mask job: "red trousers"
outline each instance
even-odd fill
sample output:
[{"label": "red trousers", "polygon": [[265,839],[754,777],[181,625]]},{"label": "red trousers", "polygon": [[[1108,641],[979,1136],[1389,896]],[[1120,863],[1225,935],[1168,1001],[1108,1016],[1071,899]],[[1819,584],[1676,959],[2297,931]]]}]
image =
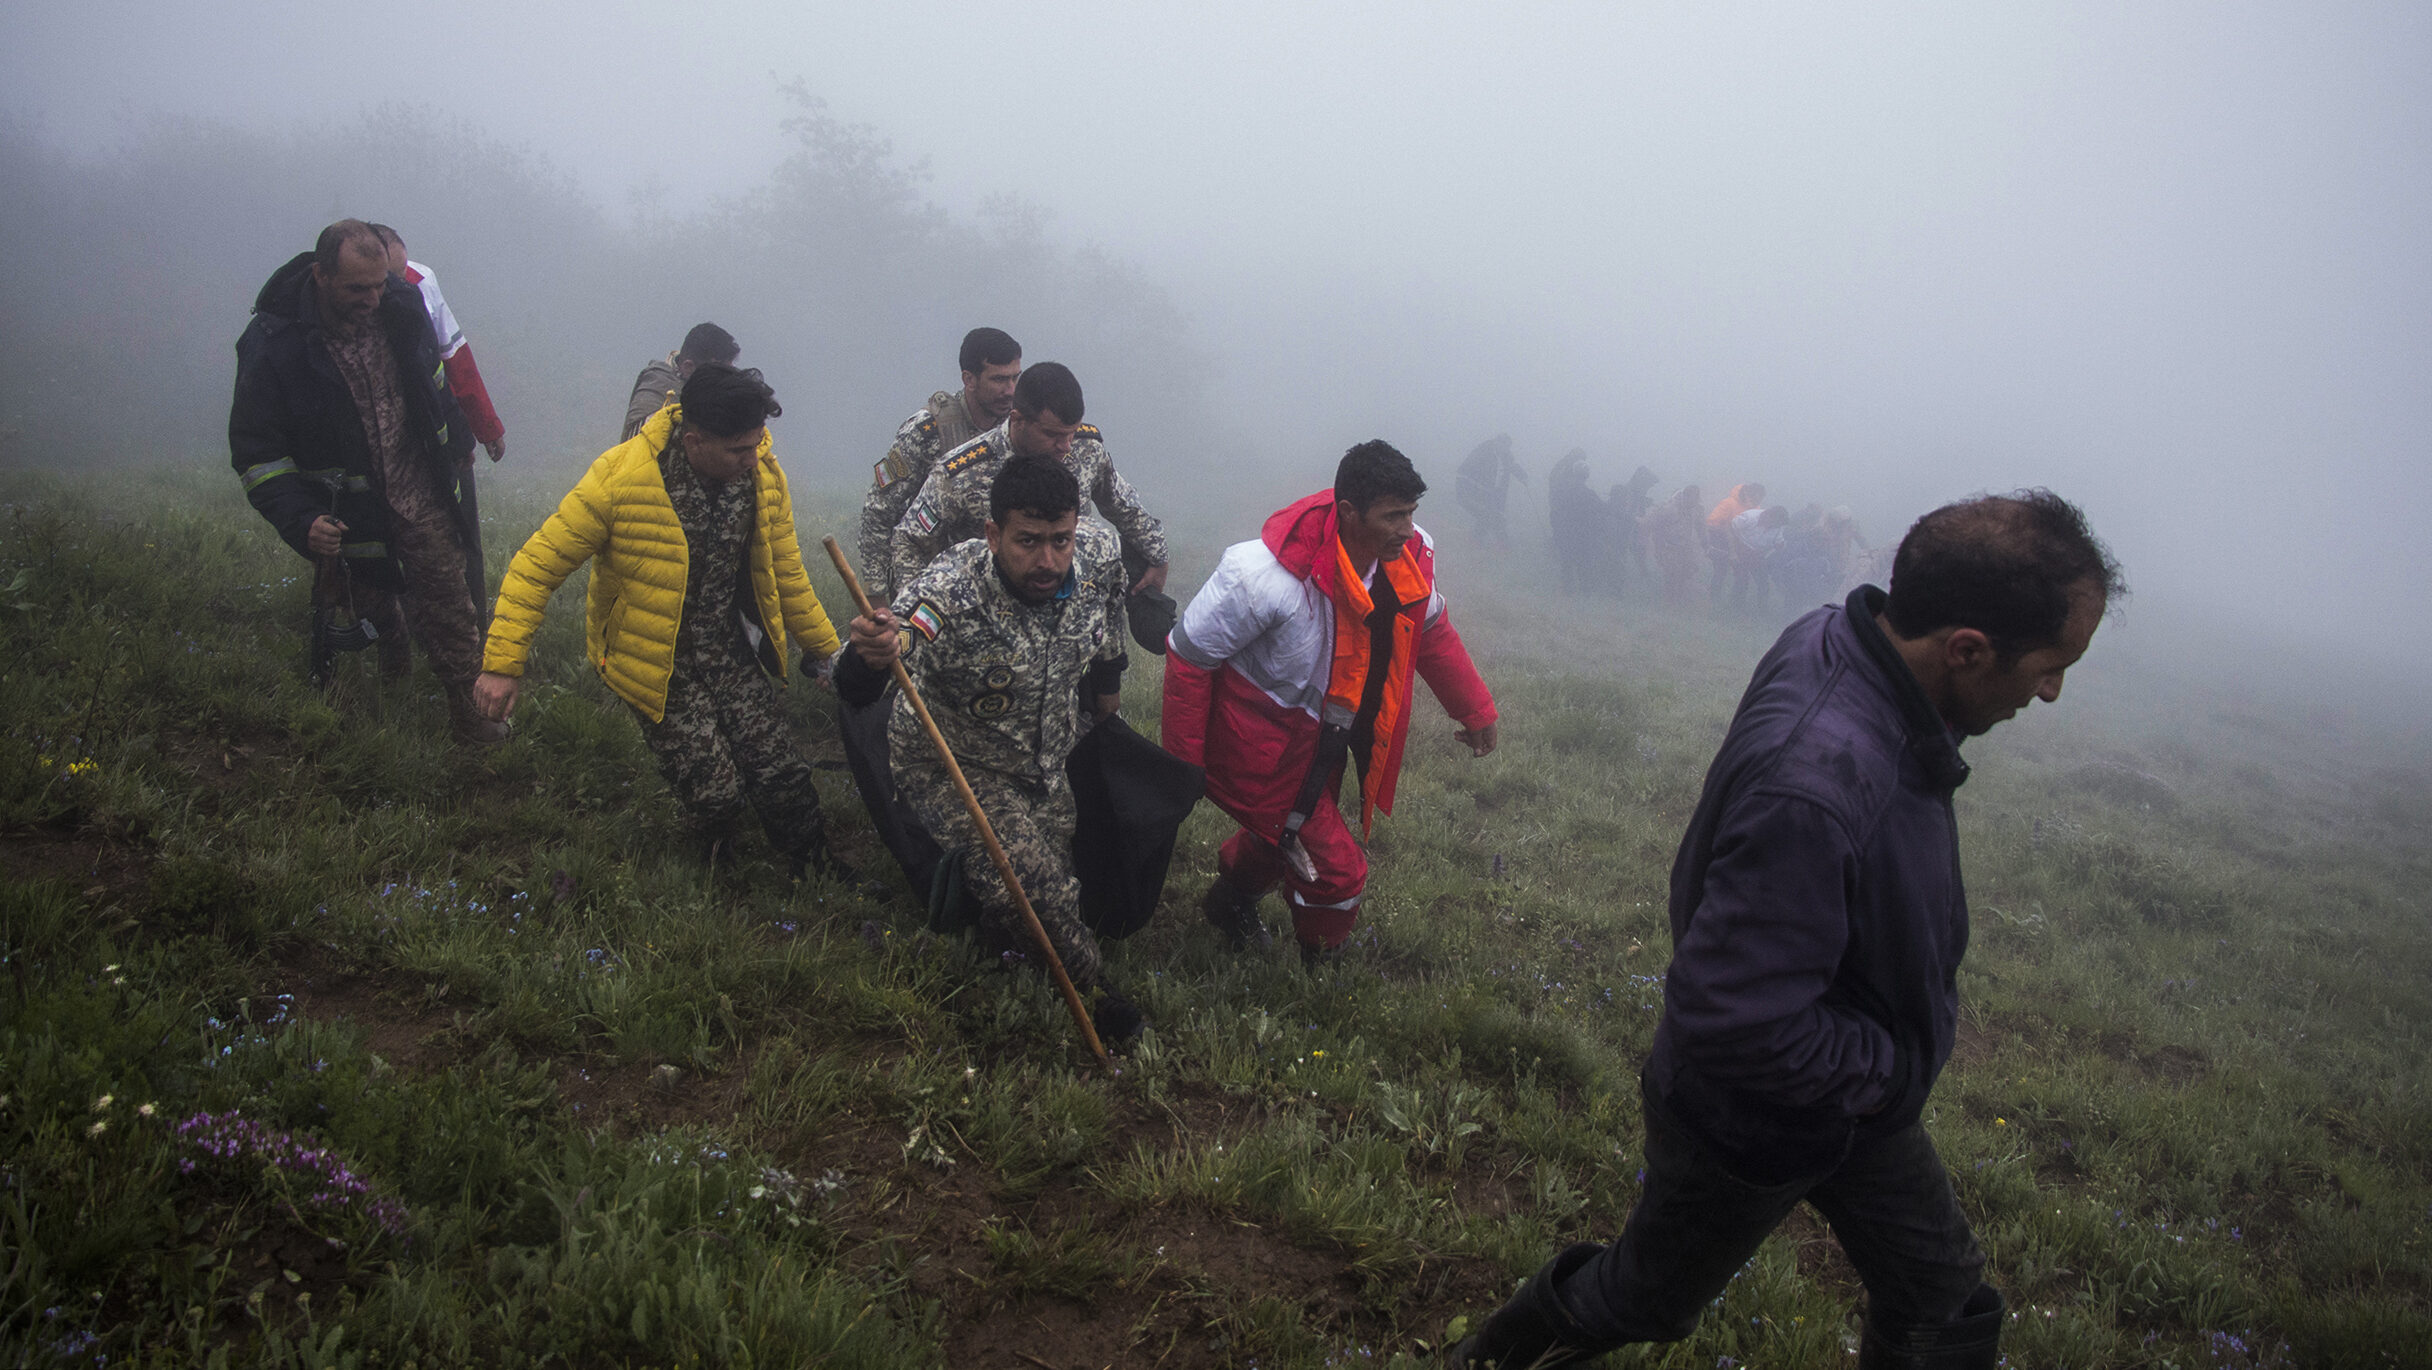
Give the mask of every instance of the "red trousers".
[{"label": "red trousers", "polygon": [[1283,882],[1297,940],[1304,945],[1329,950],[1345,942],[1356,925],[1368,868],[1364,851],[1352,834],[1332,792],[1324,795],[1300,831],[1299,839],[1316,867],[1317,880],[1305,883],[1294,877],[1276,845],[1245,828],[1224,843],[1219,852],[1219,872],[1227,882],[1259,896]]}]

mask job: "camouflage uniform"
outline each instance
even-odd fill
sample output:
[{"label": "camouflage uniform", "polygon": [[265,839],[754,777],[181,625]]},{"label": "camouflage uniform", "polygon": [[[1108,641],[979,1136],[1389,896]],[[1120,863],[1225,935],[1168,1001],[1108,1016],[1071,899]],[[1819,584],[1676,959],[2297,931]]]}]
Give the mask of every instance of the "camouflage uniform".
[{"label": "camouflage uniform", "polygon": [[[990,489],[995,475],[1012,451],[1006,423],[949,451],[917,491],[891,536],[892,584],[903,586],[949,546],[981,535],[989,514]],[[1135,491],[1114,468],[1097,427],[1082,424],[1065,459],[1084,496],[1121,536],[1123,558],[1140,568],[1164,564],[1169,558],[1159,521],[1142,508]]]},{"label": "camouflage uniform", "polygon": [[751,478],[714,482],[702,478],[681,454],[680,430],[672,434],[659,459],[669,498],[687,540],[689,564],[664,714],[657,723],[636,711],[648,746],[683,808],[687,827],[703,843],[727,839],[741,823],[747,803],[759,816],[773,846],[790,857],[824,848],[823,822],[812,770],[784,717],[775,685],[744,638],[738,590],[757,499]]},{"label": "camouflage uniform", "polygon": [[859,535],[860,573],[874,603],[889,602],[894,584],[890,539],[901,518],[941,456],[967,442],[979,431],[960,390],[934,392],[925,408],[915,412],[900,427],[885,457],[874,465],[874,480],[862,511]]},{"label": "camouflage uniform", "polygon": [[[974,539],[955,546],[899,589],[892,612],[908,630],[904,663],[987,815],[1033,907],[1075,984],[1087,988],[1097,982],[1102,964],[1096,938],[1082,921],[1071,853],[1076,811],[1064,763],[1081,734],[1082,692],[1117,693],[1126,653],[1119,606],[1127,583],[1115,537],[1085,524],[1078,533],[1069,592],[1044,604],[1025,604],[1004,587],[985,542]],[[888,722],[892,772],[898,791],[942,847],[963,850],[963,875],[993,936],[1027,948],[1032,941],[964,805],[907,700],[899,694]]]},{"label": "camouflage uniform", "polygon": [[392,514],[389,549],[406,570],[402,594],[359,580],[354,591],[360,611],[378,627],[385,655],[403,650],[408,640],[419,640],[435,674],[446,685],[463,686],[480,674],[483,625],[467,571],[467,548],[452,475],[434,471],[408,435],[410,416],[394,353],[384,329],[373,325],[350,336],[327,334],[328,353],[356,406],[372,453],[376,488]]}]

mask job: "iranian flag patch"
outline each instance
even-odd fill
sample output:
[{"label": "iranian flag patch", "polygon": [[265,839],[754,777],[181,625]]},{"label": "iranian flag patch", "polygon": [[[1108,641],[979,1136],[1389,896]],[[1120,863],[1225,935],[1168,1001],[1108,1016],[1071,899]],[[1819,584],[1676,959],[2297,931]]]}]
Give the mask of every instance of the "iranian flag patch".
[{"label": "iranian flag patch", "polygon": [[925,640],[935,641],[941,630],[944,616],[942,610],[931,601],[924,599],[917,602],[907,619],[907,626],[921,633]]}]

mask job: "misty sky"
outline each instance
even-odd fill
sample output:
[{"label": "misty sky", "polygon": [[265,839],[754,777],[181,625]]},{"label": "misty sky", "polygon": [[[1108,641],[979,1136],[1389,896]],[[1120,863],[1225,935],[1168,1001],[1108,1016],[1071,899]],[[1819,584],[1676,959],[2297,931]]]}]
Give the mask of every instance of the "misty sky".
[{"label": "misty sky", "polygon": [[2126,560],[2149,613],[2200,601],[2216,619],[2263,618],[2385,659],[2422,658],[2432,638],[2432,510],[2419,458],[2432,425],[2432,9],[2419,5],[1740,6],[1144,5],[519,5],[95,4],[13,14],[3,107],[66,146],[100,151],[163,112],[259,127],[334,125],[391,100],[443,108],[574,173],[611,215],[684,208],[759,183],[786,149],[779,82],[796,80],[931,169],[933,198],[957,212],[1010,192],[1049,212],[1056,234],[1105,246],[1169,290],[1191,318],[1225,419],[1269,458],[1326,467],[1350,440],[1391,436],[1448,490],[1451,464],[1481,436],[1507,429],[1536,471],[1576,443],[1615,481],[1641,460],[1674,481],[1762,478],[1785,498],[1853,504],[1878,538],[1930,504],[1978,489],[2045,483],[2080,501]]}]

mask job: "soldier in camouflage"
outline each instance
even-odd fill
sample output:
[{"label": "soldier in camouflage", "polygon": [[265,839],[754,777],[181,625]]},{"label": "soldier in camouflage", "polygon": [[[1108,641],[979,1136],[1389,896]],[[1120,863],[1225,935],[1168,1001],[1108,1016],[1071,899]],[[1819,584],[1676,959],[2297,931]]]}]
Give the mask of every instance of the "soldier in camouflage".
[{"label": "soldier in camouflage", "polygon": [[1163,588],[1167,572],[1167,550],[1159,521],[1143,509],[1134,490],[1114,468],[1097,427],[1082,422],[1084,403],[1080,386],[1067,367],[1046,361],[1021,373],[1006,422],[948,452],[914,496],[890,538],[892,584],[902,586],[947,548],[978,535],[989,514],[991,484],[999,468],[1013,455],[1058,459],[1121,537],[1121,552],[1132,577],[1128,592]]},{"label": "soldier in camouflage", "polygon": [[729,332],[713,322],[704,322],[689,330],[680,347],[661,360],[651,362],[640,372],[629,396],[628,409],[619,439],[620,443],[634,437],[650,417],[678,398],[683,384],[703,361],[734,365],[741,354],[739,345]]},{"label": "soldier in camouflage", "polygon": [[[475,702],[489,718],[504,719],[515,703],[529,645],[551,592],[583,562],[598,558],[593,580],[624,587],[594,643],[603,675],[634,710],[651,753],[677,800],[688,837],[707,860],[721,860],[751,811],[798,878],[812,871],[847,881],[855,874],[830,852],[811,764],[789,725],[777,689],[789,637],[812,669],[840,646],[801,568],[788,488],[771,454],[765,420],[782,412],[760,373],[704,361],[684,381],[676,411],[655,411],[641,435],[607,452],[515,559],[506,576],[485,672],[475,684]],[[680,606],[672,621],[657,601],[662,594]],[[664,671],[663,701],[649,688]]]},{"label": "soldier in camouflage", "polygon": [[[1082,919],[1071,853],[1076,814],[1065,761],[1084,730],[1083,700],[1094,723],[1116,711],[1127,656],[1120,612],[1127,577],[1113,536],[1078,523],[1079,487],[1068,470],[1049,457],[1014,457],[995,472],[983,537],[958,543],[898,588],[893,606],[852,621],[851,645],[835,673],[839,695],[855,705],[875,701],[899,655],[985,812],[1071,980],[1092,1000],[1100,1037],[1118,1043],[1138,1033],[1139,1010],[1106,983],[1098,941]],[[977,898],[989,940],[1015,952],[1034,945],[952,782],[907,700],[898,696],[888,723],[892,775],[899,792],[943,848],[960,851],[964,882]]]},{"label": "soldier in camouflage", "polygon": [[936,391],[925,406],[902,423],[886,456],[874,466],[874,479],[861,515],[859,547],[864,584],[875,603],[890,602],[893,588],[890,539],[911,501],[941,457],[1009,417],[1021,364],[1021,345],[1002,330],[982,326],[967,333],[960,346],[961,391]]}]

